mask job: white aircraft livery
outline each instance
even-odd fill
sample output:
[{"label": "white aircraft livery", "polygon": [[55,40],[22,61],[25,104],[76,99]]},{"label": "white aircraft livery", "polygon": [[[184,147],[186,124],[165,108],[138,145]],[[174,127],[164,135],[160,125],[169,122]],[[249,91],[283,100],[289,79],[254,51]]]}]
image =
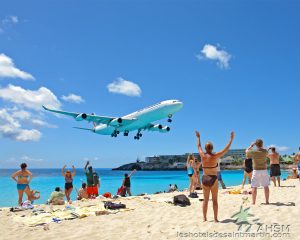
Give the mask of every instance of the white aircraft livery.
[{"label": "white aircraft livery", "polygon": [[129,132],[137,131],[136,136],[135,134],[134,139],[139,140],[142,136],[141,131],[157,131],[161,133],[165,133],[170,131],[170,127],[159,124],[154,124],[153,122],[166,118],[168,118],[168,122],[171,123],[173,114],[178,111],[183,107],[183,103],[177,100],[167,100],[159,103],[124,116],[125,117],[116,117],[98,116],[94,114],[78,113],[69,112],[58,110],[50,109],[44,106],[42,107],[48,111],[73,117],[76,121],[80,121],[85,120],[89,122],[93,122],[94,127],[92,129],[86,128],[75,127],[75,128],[85,130],[91,131],[91,132],[103,135],[110,135],[113,137],[117,137],[119,133],[123,132],[124,136],[128,136]]}]

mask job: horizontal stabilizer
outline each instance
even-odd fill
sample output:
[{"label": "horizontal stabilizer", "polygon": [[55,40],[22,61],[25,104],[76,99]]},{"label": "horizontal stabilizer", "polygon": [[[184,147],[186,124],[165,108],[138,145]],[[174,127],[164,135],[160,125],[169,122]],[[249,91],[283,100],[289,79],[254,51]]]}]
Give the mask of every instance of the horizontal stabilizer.
[{"label": "horizontal stabilizer", "polygon": [[90,131],[94,132],[94,129],[85,128],[77,127],[72,127],[76,129],[77,129]]}]

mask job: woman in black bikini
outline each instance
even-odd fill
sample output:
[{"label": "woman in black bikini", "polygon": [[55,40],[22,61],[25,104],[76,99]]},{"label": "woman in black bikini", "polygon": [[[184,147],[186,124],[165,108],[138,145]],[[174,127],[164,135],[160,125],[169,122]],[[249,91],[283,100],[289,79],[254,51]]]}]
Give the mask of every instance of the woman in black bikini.
[{"label": "woman in black bikini", "polygon": [[242,187],[243,189],[246,181],[247,176],[248,178],[249,184],[251,184],[252,174],[253,171],[252,160],[251,158],[246,158],[244,161],[243,167],[244,169],[244,176],[242,184]]},{"label": "woman in black bikini", "polygon": [[230,140],[226,146],[222,151],[213,154],[213,145],[210,141],[205,144],[205,154],[203,151],[201,145],[200,139],[200,135],[198,131],[195,131],[198,142],[197,143],[198,149],[202,162],[203,173],[202,180],[202,185],[204,197],[203,206],[203,221],[207,221],[207,211],[210,192],[212,193],[213,208],[214,214],[214,221],[218,223],[218,203],[217,199],[218,195],[218,184],[217,173],[218,159],[225,155],[229,149],[234,138],[234,132],[231,132]]}]

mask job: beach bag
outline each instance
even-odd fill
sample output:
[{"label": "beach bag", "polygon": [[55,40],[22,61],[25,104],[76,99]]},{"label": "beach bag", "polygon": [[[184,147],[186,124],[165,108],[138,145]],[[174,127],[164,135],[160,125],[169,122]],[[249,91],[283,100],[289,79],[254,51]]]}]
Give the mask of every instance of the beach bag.
[{"label": "beach bag", "polygon": [[119,209],[123,209],[126,208],[126,205],[121,203],[105,202],[104,201],[104,205],[105,209],[115,210]]},{"label": "beach bag", "polygon": [[198,194],[195,192],[191,192],[193,193],[190,193],[189,197],[192,198],[198,198]]},{"label": "beach bag", "polygon": [[118,189],[117,194],[117,195],[124,196],[126,196],[126,187],[122,186]]},{"label": "beach bag", "polygon": [[176,205],[183,207],[190,205],[191,205],[190,200],[183,194],[178,195],[174,196],[173,200],[173,204]]},{"label": "beach bag", "polygon": [[112,197],[110,192],[107,192],[102,195],[102,196],[106,198],[111,198]]}]

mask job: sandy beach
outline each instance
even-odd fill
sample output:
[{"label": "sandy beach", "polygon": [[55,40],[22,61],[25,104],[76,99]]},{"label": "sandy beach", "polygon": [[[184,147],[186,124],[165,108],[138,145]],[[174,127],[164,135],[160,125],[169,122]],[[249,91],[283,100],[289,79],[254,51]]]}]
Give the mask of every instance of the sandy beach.
[{"label": "sandy beach", "polygon": [[[35,206],[34,210],[39,210],[44,213],[33,215],[33,210],[29,210],[17,212],[10,212],[8,208],[2,208],[0,212],[1,240],[26,239],[43,239],[47,240],[54,239],[136,239],[220,239],[225,238],[248,239],[299,239],[300,225],[298,219],[300,199],[300,185],[299,180],[282,181],[282,187],[278,188],[271,186],[270,191],[270,205],[264,205],[264,196],[262,187],[258,189],[257,205],[251,205],[251,195],[225,193],[229,190],[238,189],[239,186],[231,187],[226,190],[219,190],[219,223],[213,223],[212,202],[209,202],[208,221],[203,224],[202,217],[202,191],[198,191],[199,198],[191,199],[191,206],[183,207],[175,206],[167,201],[172,201],[174,195],[179,195],[183,192],[166,193],[134,197],[120,198],[111,201],[125,203],[127,209],[119,211],[115,210],[106,211],[103,206],[103,199],[74,202],[65,212],[65,206],[53,206],[53,209],[46,205]],[[75,209],[81,217],[71,220],[64,220],[58,224],[54,222],[38,225],[43,222],[42,216],[47,216],[45,221],[49,221],[50,214],[57,214],[62,219]],[[100,215],[96,216],[95,211],[102,211]],[[249,234],[243,236],[229,234]],[[249,189],[249,184],[244,189]]]}]

